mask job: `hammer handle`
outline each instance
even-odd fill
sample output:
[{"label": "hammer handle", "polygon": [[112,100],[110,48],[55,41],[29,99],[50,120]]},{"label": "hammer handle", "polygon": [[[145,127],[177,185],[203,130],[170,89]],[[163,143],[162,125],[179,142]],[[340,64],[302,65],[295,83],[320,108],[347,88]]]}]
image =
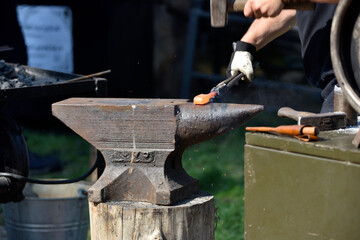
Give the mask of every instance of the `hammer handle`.
[{"label": "hammer handle", "polygon": [[245,5],[247,1],[248,0],[227,0],[228,2],[227,7],[228,5],[228,12],[240,12],[244,10]]},{"label": "hammer handle", "polygon": [[316,114],[308,112],[297,111],[291,108],[287,107],[284,107],[278,110],[278,116],[281,117],[285,117],[298,121],[299,119],[299,118],[307,116],[312,116]]},{"label": "hammer handle", "polygon": [[[284,9],[288,9],[305,10],[314,10],[315,6],[315,4],[311,2],[303,1],[294,3],[290,1],[285,1],[284,4]],[[228,2],[227,7],[228,5],[228,12],[240,12],[244,10],[245,5],[248,0],[227,0]]]},{"label": "hammer handle", "polygon": [[311,2],[301,2],[299,3],[284,3],[284,9],[288,9],[305,10],[314,10],[315,8],[315,3]]}]

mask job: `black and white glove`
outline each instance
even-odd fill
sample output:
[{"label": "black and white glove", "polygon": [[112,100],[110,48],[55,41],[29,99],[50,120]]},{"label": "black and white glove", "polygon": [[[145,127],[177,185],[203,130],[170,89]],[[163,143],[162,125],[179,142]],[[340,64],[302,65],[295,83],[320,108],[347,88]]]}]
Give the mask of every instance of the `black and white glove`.
[{"label": "black and white glove", "polygon": [[233,43],[233,47],[234,51],[231,56],[231,57],[227,70],[227,76],[229,77],[240,72],[242,72],[247,78],[251,83],[254,77],[253,59],[253,55],[256,51],[256,47],[251,44],[242,41],[238,41]]}]

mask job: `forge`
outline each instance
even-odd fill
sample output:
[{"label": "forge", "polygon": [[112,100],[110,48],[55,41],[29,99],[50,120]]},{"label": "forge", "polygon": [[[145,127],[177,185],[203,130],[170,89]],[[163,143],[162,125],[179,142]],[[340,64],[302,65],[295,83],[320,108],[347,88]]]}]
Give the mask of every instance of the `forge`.
[{"label": "forge", "polygon": [[263,110],[263,106],[259,105],[232,104],[222,103],[213,103],[203,106],[198,106],[182,99],[132,99],[90,98],[71,98],[52,105],[53,114],[78,134],[99,150],[104,157],[106,164],[103,174],[89,190],[89,202],[102,203],[127,200],[131,201],[144,202],[161,205],[172,205],[198,192],[198,181],[187,174],[183,168],[181,161],[184,150],[190,145],[205,141],[230,131],[246,122]]},{"label": "forge", "polygon": [[[84,79],[82,75],[64,73],[37,68],[18,64],[10,63],[0,60],[0,144],[0,174],[2,174],[0,178],[0,203],[16,202],[21,201],[24,197],[22,191],[25,185],[25,180],[20,180],[19,177],[27,177],[29,170],[29,156],[26,142],[22,132],[22,128],[9,113],[8,106],[14,101],[21,101],[44,100],[45,103],[51,99],[64,99],[72,96],[105,97],[107,93],[107,80],[104,78],[89,77]],[[15,178],[12,174],[19,175]],[[78,81],[81,76],[82,80]]]}]

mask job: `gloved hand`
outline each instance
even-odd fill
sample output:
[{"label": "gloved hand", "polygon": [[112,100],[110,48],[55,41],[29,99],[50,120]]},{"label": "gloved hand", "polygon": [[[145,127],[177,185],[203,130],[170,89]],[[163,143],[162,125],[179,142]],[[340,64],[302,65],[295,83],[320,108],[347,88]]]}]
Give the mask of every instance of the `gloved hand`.
[{"label": "gloved hand", "polygon": [[256,47],[251,44],[245,42],[239,41],[235,43],[233,43],[234,52],[232,53],[230,61],[228,66],[226,75],[229,77],[232,76],[238,72],[241,72],[245,74],[247,78],[250,83],[253,79],[254,73],[253,65],[252,60],[253,62],[253,55],[256,51]]}]

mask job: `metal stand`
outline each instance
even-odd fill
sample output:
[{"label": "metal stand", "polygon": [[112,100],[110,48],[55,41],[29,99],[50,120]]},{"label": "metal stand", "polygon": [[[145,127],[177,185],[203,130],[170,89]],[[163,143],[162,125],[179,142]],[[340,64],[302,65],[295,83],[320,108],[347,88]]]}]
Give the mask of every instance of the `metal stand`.
[{"label": "metal stand", "polygon": [[356,148],[360,148],[360,128],[354,139],[352,142],[352,143]]}]

